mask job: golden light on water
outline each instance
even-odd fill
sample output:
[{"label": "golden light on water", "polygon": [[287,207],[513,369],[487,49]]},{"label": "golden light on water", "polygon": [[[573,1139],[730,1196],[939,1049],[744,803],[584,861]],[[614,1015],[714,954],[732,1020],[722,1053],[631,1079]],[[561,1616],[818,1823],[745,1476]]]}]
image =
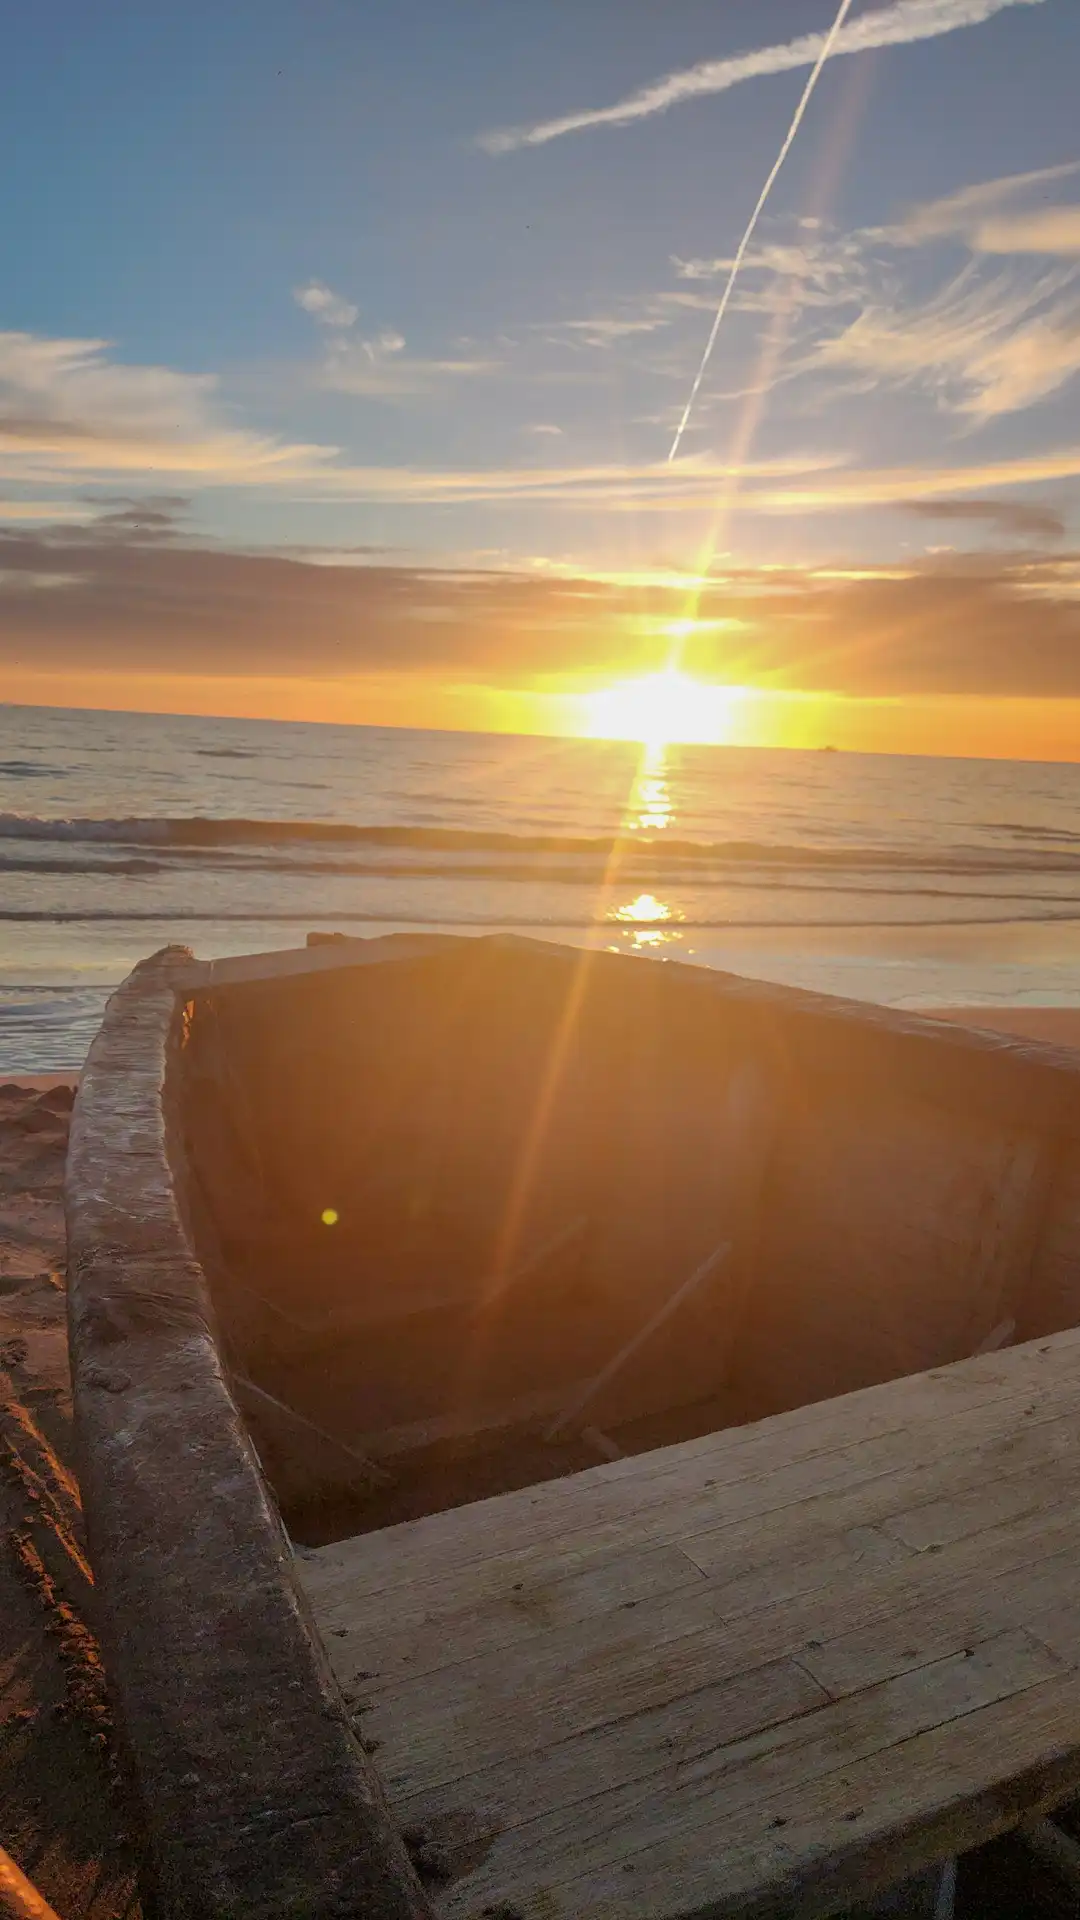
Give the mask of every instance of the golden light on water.
[{"label": "golden light on water", "polygon": [[733,745],[742,738],[741,718],[752,690],[743,687],[704,682],[675,668],[619,682],[580,696],[581,734],[598,739],[638,741],[655,748],[674,743]]},{"label": "golden light on water", "polygon": [[671,907],[652,893],[641,893],[633,900],[613,910],[609,916],[612,921],[624,925],[632,934],[632,946],[643,949],[665,945],[675,936],[673,930],[680,917]]},{"label": "golden light on water", "polygon": [[665,921],[671,917],[671,909],[651,893],[641,893],[635,900],[616,910],[612,918],[635,923],[642,921],[649,922]]}]

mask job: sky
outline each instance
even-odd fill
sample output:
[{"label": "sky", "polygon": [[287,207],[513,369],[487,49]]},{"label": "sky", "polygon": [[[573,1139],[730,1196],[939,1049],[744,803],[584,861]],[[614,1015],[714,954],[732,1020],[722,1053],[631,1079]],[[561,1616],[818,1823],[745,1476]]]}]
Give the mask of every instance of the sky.
[{"label": "sky", "polygon": [[[760,743],[1080,758],[1080,13],[1071,0],[853,0],[805,100],[838,0],[452,0],[233,0],[99,1],[91,34],[74,0],[45,0],[18,20],[0,82],[0,604],[0,701],[555,732],[647,730]],[[805,109],[748,240],[747,227],[802,102]]]}]

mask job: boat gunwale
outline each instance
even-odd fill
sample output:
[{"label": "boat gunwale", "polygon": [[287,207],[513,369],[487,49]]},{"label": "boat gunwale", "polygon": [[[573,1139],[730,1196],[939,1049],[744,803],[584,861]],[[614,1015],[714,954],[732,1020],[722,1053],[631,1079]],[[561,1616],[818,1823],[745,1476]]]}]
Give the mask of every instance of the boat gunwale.
[{"label": "boat gunwale", "polygon": [[[656,956],[617,953],[592,947],[571,948],[559,943],[516,934],[466,936],[403,934],[366,939],[346,937],[333,943],[192,963],[177,974],[177,991],[191,999],[265,993],[306,979],[385,962],[433,967],[469,948],[564,962],[570,957],[594,969],[676,975],[681,991],[702,996],[703,1002],[745,1015],[745,1052],[763,1046],[781,1072],[797,1067],[834,1084],[864,1080],[888,1071],[893,1090],[926,1099],[936,1106],[971,1111],[984,1091],[1001,1103],[995,1116],[1002,1126],[1080,1134],[1080,1049],[977,1027],[978,1008],[973,1006],[971,1026],[910,1010],[828,994]],[[836,1049],[840,1031],[853,1037],[853,1049]]]},{"label": "boat gunwale", "polygon": [[187,1236],[170,1164],[170,1076],[183,1033],[188,949],[170,948],[139,964],[110,1000],[84,1070],[73,1116],[64,1190],[69,1242],[69,1331],[81,1488],[110,1690],[144,1820],[147,1860],[143,1891],[161,1920],[234,1920],[301,1911],[315,1920],[338,1920],[362,1912],[378,1920],[430,1920],[431,1909],[344,1702],[296,1575],[292,1551],[221,1366],[206,1283]]}]

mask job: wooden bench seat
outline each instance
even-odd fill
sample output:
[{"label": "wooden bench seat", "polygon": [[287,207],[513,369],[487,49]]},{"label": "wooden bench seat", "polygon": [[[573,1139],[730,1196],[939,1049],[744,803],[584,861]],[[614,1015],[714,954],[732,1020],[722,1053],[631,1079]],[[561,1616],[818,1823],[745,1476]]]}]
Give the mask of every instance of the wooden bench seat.
[{"label": "wooden bench seat", "polygon": [[333,1664],[445,1916],[657,1920],[661,1916],[831,1913],[942,1857],[978,1843],[1080,1787],[1080,1332],[1073,1331],[303,1554],[299,1569]]}]

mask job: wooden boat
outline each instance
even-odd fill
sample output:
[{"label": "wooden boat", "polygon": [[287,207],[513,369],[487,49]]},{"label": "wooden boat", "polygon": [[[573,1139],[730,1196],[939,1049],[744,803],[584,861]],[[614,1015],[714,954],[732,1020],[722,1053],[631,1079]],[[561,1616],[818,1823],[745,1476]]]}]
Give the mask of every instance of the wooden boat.
[{"label": "wooden boat", "polygon": [[164,1916],[275,1914],[663,1920],[672,1915],[834,1913],[902,1882],[909,1911],[938,1910],[956,1854],[1022,1822],[1033,1843],[1070,1845],[1031,1823],[1080,1787],[1080,1454],[1080,1154],[1080,1058],[1068,1052],[682,966],[523,941],[399,937],[203,964],[174,948],[141,965],[111,1001],[76,1102],[67,1182],[72,1349],[88,1529],[110,1671],[147,1818],[154,1911]]}]

